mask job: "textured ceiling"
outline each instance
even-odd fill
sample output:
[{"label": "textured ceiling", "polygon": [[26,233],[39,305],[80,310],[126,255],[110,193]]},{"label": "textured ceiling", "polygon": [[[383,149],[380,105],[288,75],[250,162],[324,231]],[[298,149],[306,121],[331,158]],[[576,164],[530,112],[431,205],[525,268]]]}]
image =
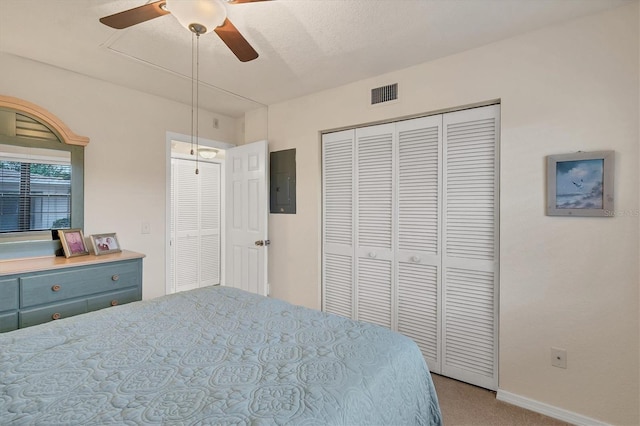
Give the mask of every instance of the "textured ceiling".
[{"label": "textured ceiling", "polygon": [[[274,0],[247,4],[227,5],[228,17],[258,52],[261,57],[248,63],[240,63],[214,33],[202,36],[200,42],[200,103],[204,108],[234,117],[241,116],[245,111],[436,59],[580,16],[619,6],[634,0]],[[188,104],[191,100],[191,33],[179,25],[174,16],[168,15],[122,30],[115,30],[98,23],[100,17],[145,4],[146,0],[0,0],[0,51],[24,57]]]}]

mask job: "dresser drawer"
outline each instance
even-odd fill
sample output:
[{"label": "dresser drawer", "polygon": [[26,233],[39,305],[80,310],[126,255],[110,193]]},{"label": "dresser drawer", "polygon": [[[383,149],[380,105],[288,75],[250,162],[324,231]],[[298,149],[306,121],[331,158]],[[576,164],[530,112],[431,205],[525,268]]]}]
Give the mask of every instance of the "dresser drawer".
[{"label": "dresser drawer", "polygon": [[5,332],[15,330],[18,328],[18,313],[16,312],[6,314],[0,314],[0,332]]},{"label": "dresser drawer", "polygon": [[122,262],[80,269],[72,271],[56,272],[25,277],[20,279],[20,307],[27,307],[50,303],[130,287],[139,286],[140,274],[138,263],[133,261],[131,262]]},{"label": "dresser drawer", "polygon": [[19,324],[20,328],[31,326],[55,320],[69,317],[87,312],[87,299],[77,301],[60,303],[40,308],[24,310],[20,311],[19,316]]},{"label": "dresser drawer", "polygon": [[18,281],[17,277],[12,279],[8,279],[0,280],[0,312],[10,310],[18,310]]},{"label": "dresser drawer", "polygon": [[136,288],[125,290],[102,295],[89,298],[87,302],[88,307],[88,311],[92,311],[114,306],[130,303],[141,299],[140,291]]}]

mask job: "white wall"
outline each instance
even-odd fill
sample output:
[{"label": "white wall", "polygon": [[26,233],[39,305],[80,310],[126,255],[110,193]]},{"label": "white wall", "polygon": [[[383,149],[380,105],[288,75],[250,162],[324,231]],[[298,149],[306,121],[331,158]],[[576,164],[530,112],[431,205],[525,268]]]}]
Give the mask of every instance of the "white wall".
[{"label": "white wall", "polygon": [[243,127],[244,131],[243,136],[244,140],[241,142],[248,143],[263,140],[268,140],[268,107],[263,107],[247,112],[243,121],[244,126]]},{"label": "white wall", "polygon": [[[143,276],[143,297],[147,299],[165,294],[165,236],[166,158],[167,154],[166,131],[189,134],[191,106],[170,101],[7,54],[0,54],[0,94],[20,98],[43,107],[58,117],[74,132],[91,139],[85,151],[85,235],[116,231],[122,248],[145,253]],[[213,123],[213,113],[200,111],[200,135],[205,138],[234,144],[237,132],[236,120],[217,114],[220,129],[207,128],[203,123]],[[150,223],[151,234],[141,234],[142,221]]]},{"label": "white wall", "polygon": [[[499,386],[502,390],[593,419],[616,424],[639,424],[639,221],[638,217],[639,115],[639,17],[637,2],[623,7],[555,26],[429,63],[268,107],[268,130],[270,151],[297,148],[297,215],[270,215],[270,237],[269,278],[273,296],[311,307],[320,308],[320,250],[321,204],[320,131],[413,115],[495,99],[501,99],[501,250]],[[612,218],[545,217],[545,155],[579,151],[616,150],[615,192],[617,210],[627,212]],[[373,107],[367,105],[370,88],[399,82],[400,101],[392,104]],[[550,366],[550,349],[553,345],[568,350],[568,369],[560,369]]]}]

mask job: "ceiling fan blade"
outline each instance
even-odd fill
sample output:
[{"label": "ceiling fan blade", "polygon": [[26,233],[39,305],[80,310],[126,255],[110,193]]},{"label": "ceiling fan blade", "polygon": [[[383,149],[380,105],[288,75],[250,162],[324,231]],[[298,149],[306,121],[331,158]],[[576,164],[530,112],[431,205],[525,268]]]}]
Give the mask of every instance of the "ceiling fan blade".
[{"label": "ceiling fan blade", "polygon": [[222,26],[217,27],[214,31],[237,57],[242,63],[256,59],[259,55],[231,22],[226,18]]},{"label": "ceiling fan blade", "polygon": [[262,1],[271,1],[269,0],[227,0],[227,3],[231,4],[235,4],[248,3]]},{"label": "ceiling fan blade", "polygon": [[101,18],[99,21],[108,26],[117,29],[122,29],[171,13],[161,8],[165,4],[165,0],[160,0],[154,2]]}]

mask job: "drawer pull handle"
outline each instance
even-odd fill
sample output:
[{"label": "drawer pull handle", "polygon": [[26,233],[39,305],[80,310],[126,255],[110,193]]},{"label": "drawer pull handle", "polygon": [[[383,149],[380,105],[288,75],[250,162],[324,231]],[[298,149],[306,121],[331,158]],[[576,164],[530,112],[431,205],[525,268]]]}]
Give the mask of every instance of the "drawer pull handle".
[{"label": "drawer pull handle", "polygon": [[61,314],[59,313],[54,313],[52,316],[53,321],[54,320],[57,320],[61,318]]},{"label": "drawer pull handle", "polygon": [[114,281],[114,282],[119,280],[119,276],[120,275],[116,274],[111,277],[112,281]]},{"label": "drawer pull handle", "polygon": [[51,287],[52,291],[57,292],[61,289],[61,286],[59,285],[54,285]]},{"label": "drawer pull handle", "polygon": [[111,302],[111,306],[115,306],[118,305],[118,300],[112,300]]}]

